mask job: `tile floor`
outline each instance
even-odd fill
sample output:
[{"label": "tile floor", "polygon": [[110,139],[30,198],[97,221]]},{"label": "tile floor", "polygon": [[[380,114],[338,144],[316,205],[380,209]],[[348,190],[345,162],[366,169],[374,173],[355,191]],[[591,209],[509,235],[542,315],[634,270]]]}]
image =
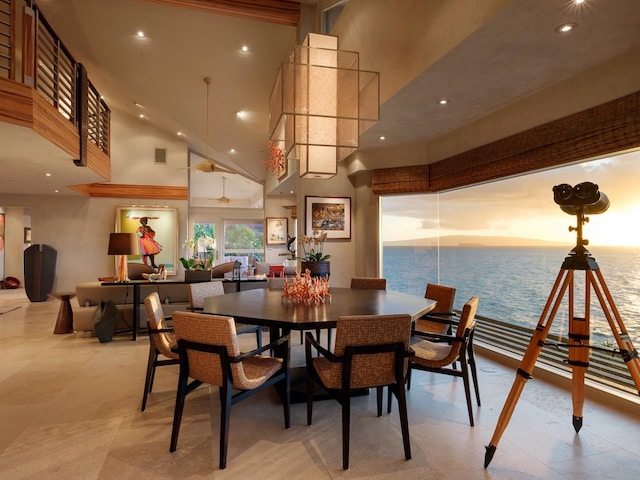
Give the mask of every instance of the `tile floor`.
[{"label": "tile floor", "polygon": [[[334,400],[315,403],[313,426],[305,426],[305,405],[293,405],[291,429],[283,429],[282,409],[275,392],[268,390],[233,407],[227,468],[218,470],[218,396],[202,386],[187,399],[178,447],[174,454],[168,452],[177,370],[175,366],[159,368],[146,412],[139,412],[148,348],[146,336],[134,342],[125,334],[104,345],[84,334],[53,335],[59,301],[29,303],[22,292],[3,290],[0,296],[0,479],[289,479],[393,478],[416,479],[600,479],[640,478],[640,403],[586,399],[583,429],[575,435],[571,422],[570,392],[539,379],[527,384],[487,471],[483,468],[484,446],[490,442],[516,370],[482,356],[478,357],[482,407],[475,409],[476,427],[469,427],[462,384],[458,379],[417,372],[408,398],[413,460],[404,461],[397,411],[376,418],[374,395],[354,399],[352,406],[351,469],[341,470],[340,407]],[[302,347],[296,346],[293,353],[298,364],[302,363]]]}]

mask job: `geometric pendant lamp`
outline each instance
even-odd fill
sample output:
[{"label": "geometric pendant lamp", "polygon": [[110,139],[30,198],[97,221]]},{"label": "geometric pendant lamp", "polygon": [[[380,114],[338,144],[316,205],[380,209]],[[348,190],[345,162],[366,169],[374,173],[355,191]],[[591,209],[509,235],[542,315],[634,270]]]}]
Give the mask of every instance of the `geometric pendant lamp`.
[{"label": "geometric pendant lamp", "polygon": [[286,158],[298,160],[300,177],[326,179],[337,175],[337,164],[358,148],[359,137],[379,119],[379,73],[359,70],[359,53],[338,50],[338,37],[311,33],[306,36],[302,45],[296,46],[288,58],[280,67],[270,99],[270,140],[281,148]]}]

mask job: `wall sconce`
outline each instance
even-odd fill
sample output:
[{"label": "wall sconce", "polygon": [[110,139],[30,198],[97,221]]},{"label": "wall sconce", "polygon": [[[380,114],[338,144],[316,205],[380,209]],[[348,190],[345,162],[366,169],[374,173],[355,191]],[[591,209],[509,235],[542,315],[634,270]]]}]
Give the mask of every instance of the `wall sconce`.
[{"label": "wall sconce", "polygon": [[109,241],[108,252],[109,255],[119,255],[119,265],[116,282],[129,282],[127,262],[127,255],[136,255],[140,252],[138,247],[139,243],[136,234],[132,233],[111,233]]},{"label": "wall sconce", "polygon": [[344,159],[358,148],[359,137],[379,119],[379,73],[359,70],[359,53],[338,50],[338,37],[311,33],[306,36],[302,45],[295,47],[287,62],[280,67],[270,99],[270,139],[282,149],[287,159],[297,159],[300,163],[299,172],[301,177],[326,179],[337,175],[337,162]]}]

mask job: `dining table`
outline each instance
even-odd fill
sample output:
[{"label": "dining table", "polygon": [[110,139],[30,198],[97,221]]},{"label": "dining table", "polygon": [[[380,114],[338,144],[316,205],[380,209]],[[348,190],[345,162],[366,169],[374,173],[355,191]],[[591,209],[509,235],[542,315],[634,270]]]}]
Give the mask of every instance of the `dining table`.
[{"label": "dining table", "polygon": [[[212,297],[205,297],[203,312],[232,317],[239,322],[269,327],[271,340],[281,335],[287,335],[293,330],[310,330],[336,328],[338,317],[354,315],[374,315],[409,314],[414,321],[433,309],[436,302],[430,299],[396,291],[331,287],[329,291],[330,297],[326,297],[324,302],[316,304],[292,303],[283,296],[283,290],[260,289],[243,291]],[[306,395],[303,389],[296,391],[293,379],[298,376],[292,373],[291,401],[295,403],[305,401]]]}]

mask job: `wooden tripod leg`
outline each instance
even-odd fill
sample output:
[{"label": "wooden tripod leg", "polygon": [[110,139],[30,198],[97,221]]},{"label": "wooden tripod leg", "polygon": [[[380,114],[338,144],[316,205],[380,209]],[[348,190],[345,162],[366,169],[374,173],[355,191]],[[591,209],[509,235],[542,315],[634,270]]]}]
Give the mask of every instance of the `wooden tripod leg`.
[{"label": "wooden tripod leg", "polygon": [[585,391],[585,374],[589,364],[590,346],[590,305],[591,297],[590,295],[592,280],[591,270],[585,271],[585,287],[584,318],[576,317],[574,311],[574,299],[573,284],[569,288],[569,310],[568,314],[569,324],[569,339],[568,362],[572,370],[572,392],[573,414],[572,422],[576,432],[579,432],[582,426]]},{"label": "wooden tripod leg", "polygon": [[509,422],[525,384],[532,376],[532,372],[556,313],[561,303],[568,286],[573,282],[573,271],[561,269],[558,275],[535,330],[517,372],[516,377],[500,415],[493,435],[490,444],[486,446],[484,465],[485,470],[493,458],[498,443]]},{"label": "wooden tripod leg", "polygon": [[640,360],[638,357],[638,353],[634,347],[623,323],[617,308],[608,289],[601,272],[599,269],[595,271],[595,280],[592,276],[592,282],[594,290],[597,296],[604,314],[614,335],[618,346],[622,354],[623,359],[628,369],[640,396]]}]

